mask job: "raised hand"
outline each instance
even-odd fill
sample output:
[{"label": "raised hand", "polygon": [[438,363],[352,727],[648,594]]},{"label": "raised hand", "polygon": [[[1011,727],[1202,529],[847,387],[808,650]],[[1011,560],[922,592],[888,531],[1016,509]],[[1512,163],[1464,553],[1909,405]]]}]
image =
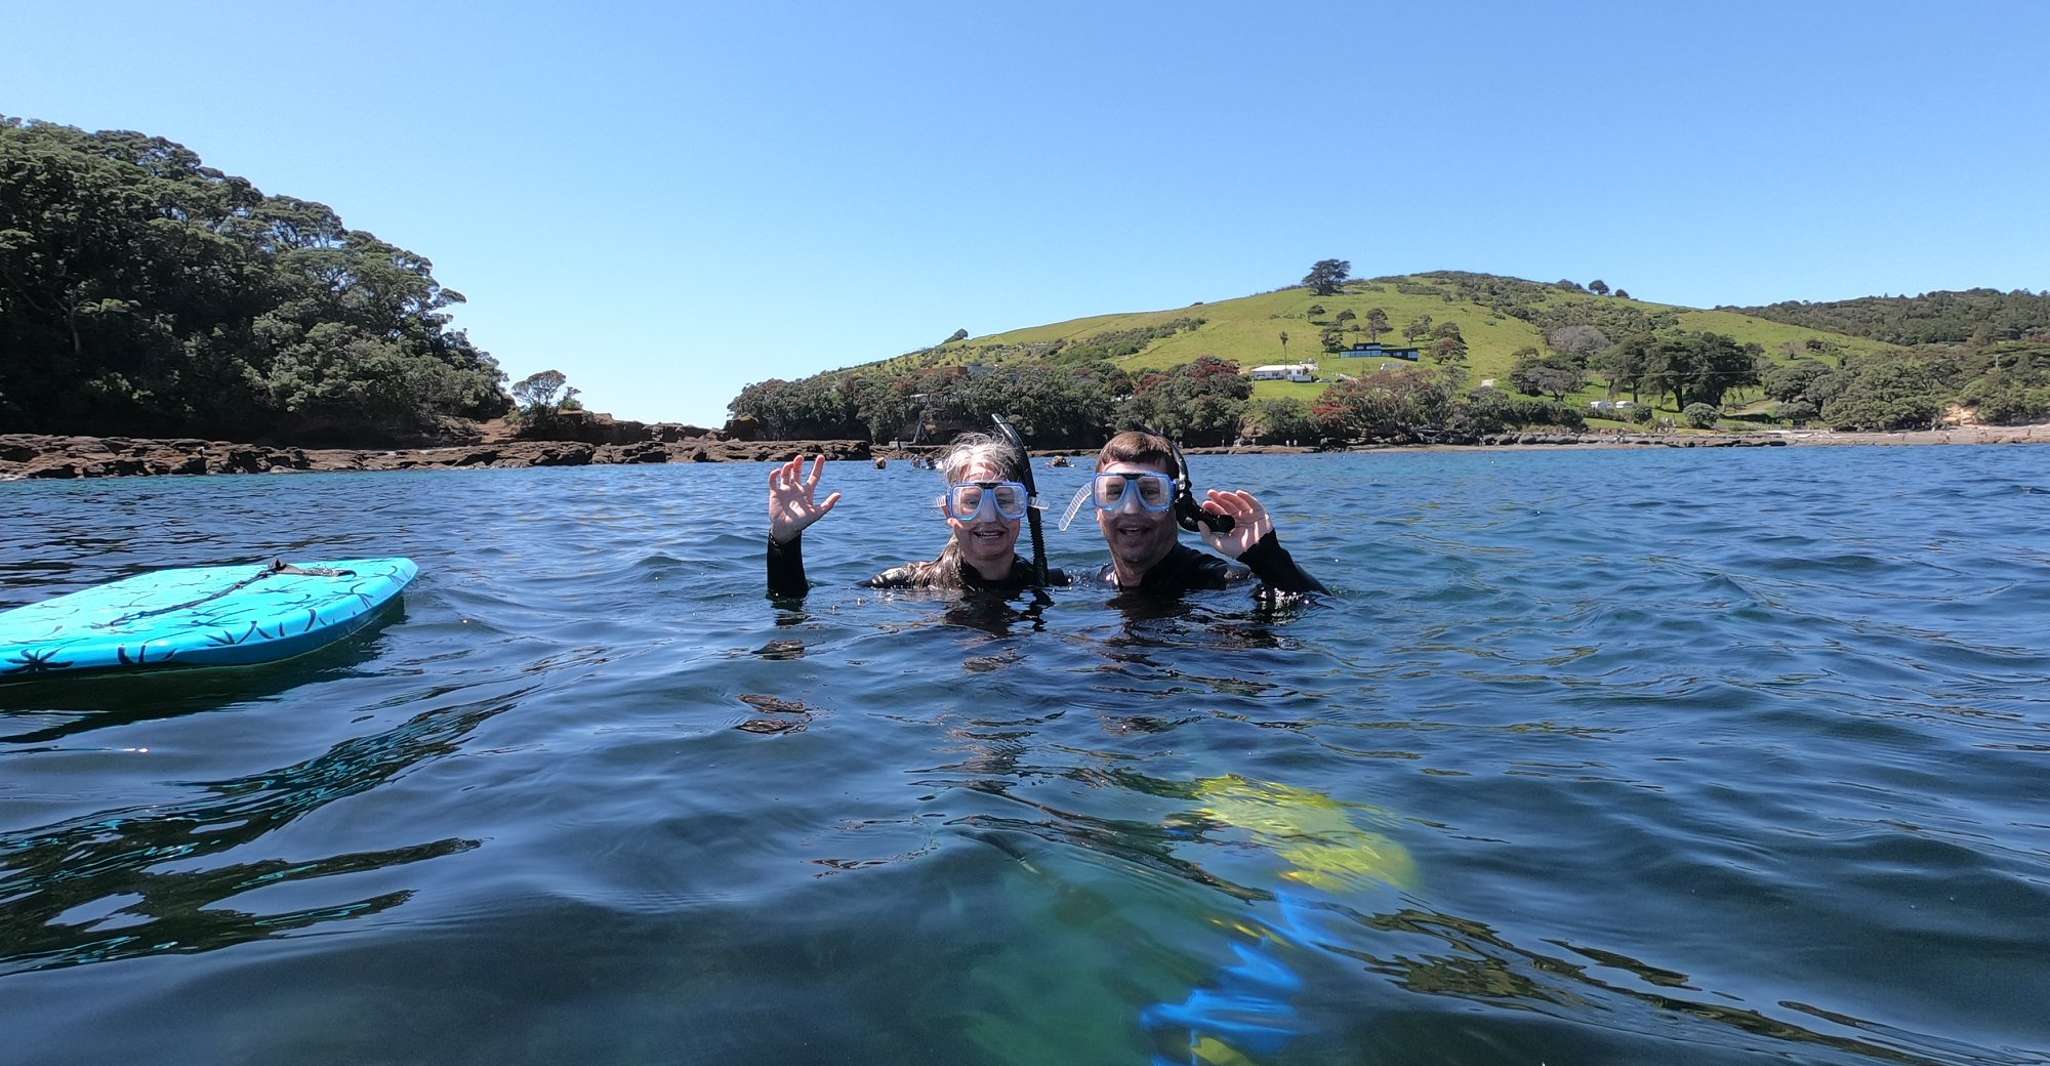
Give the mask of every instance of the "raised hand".
[{"label": "raised hand", "polygon": [[825,455],[819,454],[808,476],[804,473],[801,455],[772,468],[769,477],[769,513],[771,538],[780,543],[790,543],[807,527],[828,513],[841,498],[841,493],[833,492],[822,502],[815,501],[816,491],[823,473]]},{"label": "raised hand", "polygon": [[1234,528],[1226,533],[1215,533],[1205,527],[1201,535],[1214,549],[1235,560],[1274,529],[1272,517],[1255,497],[1246,492],[1209,490],[1201,507],[1205,512],[1232,516]]}]

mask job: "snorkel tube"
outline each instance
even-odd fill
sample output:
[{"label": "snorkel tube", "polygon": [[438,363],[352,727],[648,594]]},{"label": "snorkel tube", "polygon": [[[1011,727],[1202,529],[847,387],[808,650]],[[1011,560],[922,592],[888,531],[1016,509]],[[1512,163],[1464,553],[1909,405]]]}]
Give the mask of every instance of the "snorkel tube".
[{"label": "snorkel tube", "polygon": [[1205,529],[1220,534],[1230,532],[1236,524],[1231,515],[1207,513],[1195,502],[1188,463],[1177,441],[1144,424],[1134,423],[1133,428],[1168,441],[1175,468],[1175,495],[1174,513],[1180,528],[1193,533],[1203,533]]},{"label": "snorkel tube", "polygon": [[1026,516],[1030,529],[1033,552],[1033,569],[1035,584],[1043,587],[1047,584],[1048,573],[1045,561],[1044,539],[1037,491],[1030,463],[1029,452],[1021,435],[1003,415],[993,415],[994,424],[1000,436],[1017,451],[1020,466],[1019,477],[1027,492]]}]

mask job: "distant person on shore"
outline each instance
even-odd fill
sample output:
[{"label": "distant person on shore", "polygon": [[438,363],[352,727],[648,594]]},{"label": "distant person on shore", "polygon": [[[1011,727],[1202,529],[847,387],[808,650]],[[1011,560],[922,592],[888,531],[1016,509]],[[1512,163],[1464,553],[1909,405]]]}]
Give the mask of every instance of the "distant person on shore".
[{"label": "distant person on shore", "polygon": [[[1199,506],[1190,493],[1186,461],[1168,438],[1138,429],[1118,433],[1102,448],[1091,485],[1085,489],[1096,507],[1098,523],[1112,558],[1094,577],[1123,591],[1173,596],[1190,590],[1221,589],[1257,577],[1262,593],[1298,594],[1329,591],[1299,566],[1279,543],[1270,514],[1249,492],[1209,490]],[[1180,544],[1178,526],[1197,531],[1210,546],[1236,564]],[[1230,529],[1216,529],[1204,516],[1228,516]]]},{"label": "distant person on shore", "polygon": [[[945,482],[945,493],[936,501],[952,536],[936,559],[891,568],[860,582],[866,588],[978,589],[1011,592],[1035,585],[1034,566],[1014,552],[1030,497],[1018,474],[1027,457],[1010,445],[981,433],[963,434],[936,464]],[[820,502],[815,496],[826,464],[821,454],[806,473],[801,455],[772,469],[769,478],[770,532],[767,551],[768,590],[773,597],[802,597],[809,589],[802,558],[802,532],[830,512],[842,497],[835,491]],[[1066,585],[1070,579],[1063,571],[1048,571],[1048,585]]]}]

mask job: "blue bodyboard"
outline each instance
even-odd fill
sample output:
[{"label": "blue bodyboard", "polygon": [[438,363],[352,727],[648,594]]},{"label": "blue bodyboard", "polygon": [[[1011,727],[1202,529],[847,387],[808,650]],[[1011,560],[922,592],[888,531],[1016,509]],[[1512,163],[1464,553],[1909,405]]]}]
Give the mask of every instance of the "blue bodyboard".
[{"label": "blue bodyboard", "polygon": [[291,658],[342,639],[371,622],[417,575],[417,566],[405,557],[298,563],[281,570],[272,564],[173,569],[142,574],[0,613],[0,681],[163,668],[244,665]]}]

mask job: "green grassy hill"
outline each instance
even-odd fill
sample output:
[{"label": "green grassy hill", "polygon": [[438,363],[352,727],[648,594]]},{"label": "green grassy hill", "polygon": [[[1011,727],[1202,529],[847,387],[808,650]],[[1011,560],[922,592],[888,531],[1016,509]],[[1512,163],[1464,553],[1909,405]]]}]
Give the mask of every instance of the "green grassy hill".
[{"label": "green grassy hill", "polygon": [[[1077,345],[1148,329],[1168,335],[1149,338],[1140,333],[1122,346],[1137,349],[1111,359],[1129,370],[1175,365],[1210,354],[1248,365],[1300,361],[1318,361],[1321,380],[1315,383],[1257,382],[1254,396],[1315,397],[1339,374],[1373,373],[1377,364],[1410,365],[1401,361],[1342,359],[1323,354],[1319,336],[1343,310],[1353,310],[1360,333],[1346,333],[1347,342],[1366,340],[1365,320],[1370,309],[1381,308],[1396,330],[1381,336],[1383,343],[1407,344],[1399,330],[1418,316],[1429,315],[1435,324],[1456,321],[1467,343],[1471,380],[1506,379],[1515,350],[1528,346],[1544,348],[1542,322],[1573,304],[1598,302],[1606,307],[1579,310],[1612,314],[1629,308],[1649,316],[1671,316],[1671,324],[1687,330],[1716,332],[1763,346],[1771,360],[1786,361],[1811,338],[1846,352],[1881,352],[1895,347],[1878,341],[1775,321],[1729,310],[1704,310],[1594,294],[1517,279],[1450,272],[1350,281],[1337,295],[1319,296],[1302,287],[1166,310],[1102,315],[970,338],[897,358],[916,365],[998,363],[1072,355]],[[1598,384],[1575,396],[1576,404],[1606,395]],[[1428,337],[1416,343],[1427,351],[1422,364],[1431,365]],[[1186,328],[1191,319],[1202,319],[1200,327]],[[1284,331],[1290,338],[1285,349],[1279,337]],[[1178,319],[1185,328],[1170,332]]]}]

